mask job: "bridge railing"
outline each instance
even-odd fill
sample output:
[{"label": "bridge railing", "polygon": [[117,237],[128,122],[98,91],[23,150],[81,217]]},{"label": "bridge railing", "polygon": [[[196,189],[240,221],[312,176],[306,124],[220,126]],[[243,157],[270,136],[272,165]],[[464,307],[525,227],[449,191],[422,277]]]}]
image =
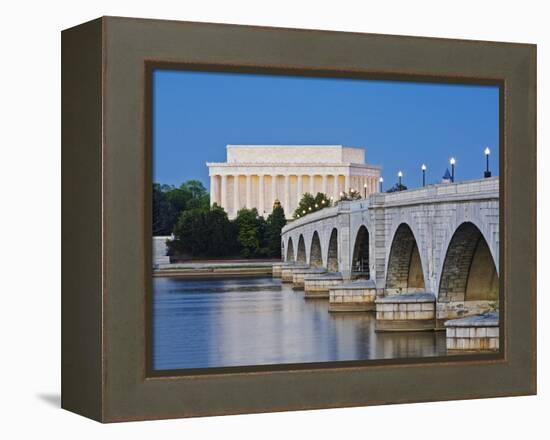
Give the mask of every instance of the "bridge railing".
[{"label": "bridge railing", "polygon": [[[453,183],[444,183],[429,185],[422,188],[413,189],[391,193],[376,193],[369,196],[369,207],[377,207],[404,206],[412,204],[446,202],[444,201],[454,202],[462,200],[470,200],[494,198],[499,198],[499,177],[493,177]],[[360,200],[354,202],[350,209],[355,210],[361,209]]]},{"label": "bridge railing", "polygon": [[339,202],[336,206],[324,208],[320,210],[306,215],[298,219],[293,220],[286,225],[281,232],[285,233],[291,230],[309,223],[324,219],[335,216],[339,213],[343,211],[349,211],[349,202]]},{"label": "bridge railing", "polygon": [[463,200],[490,199],[499,199],[499,181],[498,177],[487,178],[451,183],[444,183],[428,185],[426,187],[406,190],[392,193],[373,193],[366,199],[351,201],[338,202],[336,206],[323,209],[292,221],[283,228],[283,234],[301,226],[338,215],[338,214],[351,211],[355,212],[373,208],[401,206],[429,203],[456,202]]}]

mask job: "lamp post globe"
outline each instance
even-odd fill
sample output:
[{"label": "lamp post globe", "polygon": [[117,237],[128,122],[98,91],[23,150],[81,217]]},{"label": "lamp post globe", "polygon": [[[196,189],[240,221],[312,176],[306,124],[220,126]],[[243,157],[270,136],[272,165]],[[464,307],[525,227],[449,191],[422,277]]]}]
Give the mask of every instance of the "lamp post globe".
[{"label": "lamp post globe", "polygon": [[454,157],[451,157],[449,161],[451,166],[451,182],[454,183],[455,179],[455,165],[456,161]]},{"label": "lamp post globe", "polygon": [[491,177],[491,173],[489,169],[489,157],[491,153],[489,147],[486,147],[484,151],[484,153],[486,157],[486,169],[484,173],[484,177],[487,178]]},{"label": "lamp post globe", "polygon": [[425,176],[427,168],[428,167],[424,164],[423,163],[421,167],[422,173],[422,186],[425,187]]}]

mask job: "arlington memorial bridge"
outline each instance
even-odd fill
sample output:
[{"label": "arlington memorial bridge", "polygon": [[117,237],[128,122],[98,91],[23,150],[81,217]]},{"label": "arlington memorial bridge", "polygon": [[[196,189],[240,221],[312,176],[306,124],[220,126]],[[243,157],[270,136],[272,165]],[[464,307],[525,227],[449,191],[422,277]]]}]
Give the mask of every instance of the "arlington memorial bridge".
[{"label": "arlington memorial bridge", "polygon": [[[497,177],[453,183],[444,183],[392,193],[373,193],[365,199],[340,202],[336,205],[304,216],[288,224],[282,231],[282,253],[284,262],[274,269],[274,276],[281,276],[284,282],[294,282],[296,288],[305,288],[306,294],[329,297],[331,311],[376,310],[378,329],[400,330],[400,324],[411,329],[443,329],[445,321],[481,314],[487,319],[495,317],[494,310],[498,308],[499,234],[499,181]],[[493,340],[491,348],[499,341]]]}]

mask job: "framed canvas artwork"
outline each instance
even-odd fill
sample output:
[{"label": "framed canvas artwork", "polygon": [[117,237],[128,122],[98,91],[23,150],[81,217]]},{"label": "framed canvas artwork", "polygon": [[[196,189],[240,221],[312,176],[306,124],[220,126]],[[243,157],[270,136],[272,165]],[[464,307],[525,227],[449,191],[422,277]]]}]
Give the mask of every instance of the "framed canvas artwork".
[{"label": "framed canvas artwork", "polygon": [[62,407],[104,422],[534,394],[536,390],[536,47],[532,45],[105,17],[62,32],[63,273],[62,278]]}]

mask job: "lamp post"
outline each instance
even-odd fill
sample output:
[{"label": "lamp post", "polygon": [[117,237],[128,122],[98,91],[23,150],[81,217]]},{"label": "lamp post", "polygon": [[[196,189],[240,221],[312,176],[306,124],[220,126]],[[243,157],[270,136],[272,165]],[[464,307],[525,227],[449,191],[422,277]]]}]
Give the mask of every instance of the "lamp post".
[{"label": "lamp post", "polygon": [[422,186],[425,187],[425,178],[427,167],[425,164],[422,164],[421,168],[422,172]]},{"label": "lamp post", "polygon": [[486,158],[486,169],[484,173],[484,177],[487,178],[491,177],[491,173],[489,169],[489,161],[490,151],[489,147],[486,147],[484,151]]},{"label": "lamp post", "polygon": [[455,165],[456,161],[454,157],[451,157],[449,163],[450,161],[451,169],[451,182],[454,183],[455,179]]},{"label": "lamp post", "polygon": [[380,177],[379,180],[379,192],[383,192],[383,184],[384,180],[383,177]]},{"label": "lamp post", "polygon": [[364,187],[364,197],[366,200],[367,194],[367,184],[365,183],[363,187]]},{"label": "lamp post", "polygon": [[399,171],[398,174],[398,186],[401,187],[402,185],[402,179],[403,175],[402,171]]}]

